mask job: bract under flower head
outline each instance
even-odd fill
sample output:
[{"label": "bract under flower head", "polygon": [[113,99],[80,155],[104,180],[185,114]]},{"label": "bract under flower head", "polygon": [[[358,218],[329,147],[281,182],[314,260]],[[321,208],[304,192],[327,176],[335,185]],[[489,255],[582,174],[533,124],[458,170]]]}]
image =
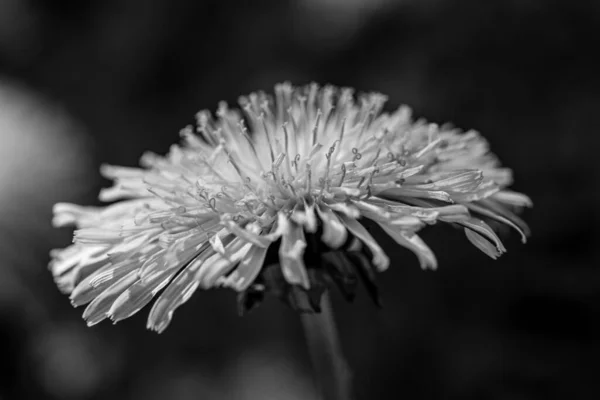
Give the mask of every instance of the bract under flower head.
[{"label": "bract under flower head", "polygon": [[374,300],[379,301],[373,273],[387,269],[389,258],[361,222],[370,219],[401,245],[415,252],[423,268],[437,268],[435,255],[416,233],[423,226],[441,221],[464,227],[467,238],[478,248],[495,259],[506,250],[485,219],[515,228],[525,241],[527,227],[510,209],[532,204],[525,195],[506,190],[511,181],[511,170],[500,167],[496,157],[489,153],[487,142],[475,131],[465,132],[411,119],[410,109],[404,106],[391,113],[382,112],[386,97],[375,92],[354,97],[352,89],[313,85],[295,88],[286,83],[275,86],[275,96],[260,92],[240,98],[241,111],[221,103],[214,118],[209,111],[198,112],[196,124],[181,131],[182,145],[173,145],[166,157],[148,153],[141,158],[142,169],[103,165],[102,174],[116,183],[100,193],[100,200],[116,202],[101,208],[58,203],[54,208],[56,226],[75,225],[74,245],[53,252],[50,266],[59,287],[70,295],[74,306],[89,304],[83,314],[90,326],[108,317],[117,322],[132,315],[158,296],[149,314],[148,327],[162,332],[168,325],[175,309],[187,301],[198,288],[226,287],[238,291],[241,311],[251,308],[268,292],[277,295],[298,310],[318,311],[320,294],[331,284],[336,284],[347,298],[353,298],[357,281],[362,281]]}]

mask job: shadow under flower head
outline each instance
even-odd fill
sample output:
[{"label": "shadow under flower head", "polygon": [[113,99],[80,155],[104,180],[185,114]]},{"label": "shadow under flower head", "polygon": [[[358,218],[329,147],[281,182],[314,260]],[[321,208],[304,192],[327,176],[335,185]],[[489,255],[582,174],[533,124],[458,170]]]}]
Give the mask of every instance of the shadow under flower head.
[{"label": "shadow under flower head", "polygon": [[390,114],[381,111],[387,97],[377,93],[354,96],[352,89],[315,85],[296,87],[286,83],[277,85],[273,96],[260,92],[240,98],[241,111],[220,104],[215,118],[207,111],[198,112],[196,124],[181,131],[182,145],[173,145],[166,157],[148,153],[141,158],[142,169],[104,165],[101,172],[116,183],[99,194],[102,201],[117,201],[102,209],[62,203],[55,206],[54,226],[75,225],[74,244],[65,249],[53,251],[50,266],[59,287],[70,295],[75,307],[89,303],[83,315],[90,326],[108,318],[118,321],[133,315],[158,295],[148,317],[148,327],[161,332],[170,324],[174,310],[187,301],[198,288],[227,287],[239,292],[239,303],[242,313],[256,304],[269,292],[301,311],[318,311],[320,295],[333,283],[351,300],[358,280],[362,282],[377,303],[379,299],[374,280],[375,272],[388,268],[389,258],[359,220],[370,219],[401,245],[415,252],[423,268],[437,268],[435,255],[416,233],[423,226],[441,221],[462,226],[470,242],[494,259],[506,251],[501,241],[484,219],[514,227],[525,241],[529,229],[512,211],[532,204],[527,196],[505,189],[511,182],[511,170],[500,167],[497,158],[489,152],[487,142],[475,131],[465,132],[411,119],[410,108],[402,107]]}]

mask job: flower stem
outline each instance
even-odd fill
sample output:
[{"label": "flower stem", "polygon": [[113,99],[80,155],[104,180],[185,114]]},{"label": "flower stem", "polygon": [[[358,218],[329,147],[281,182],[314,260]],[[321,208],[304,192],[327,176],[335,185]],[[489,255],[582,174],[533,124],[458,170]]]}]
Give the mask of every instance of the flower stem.
[{"label": "flower stem", "polygon": [[313,366],[317,384],[322,394],[322,400],[351,400],[351,372],[343,356],[328,294],[326,293],[322,296],[321,313],[317,314],[300,314]]}]

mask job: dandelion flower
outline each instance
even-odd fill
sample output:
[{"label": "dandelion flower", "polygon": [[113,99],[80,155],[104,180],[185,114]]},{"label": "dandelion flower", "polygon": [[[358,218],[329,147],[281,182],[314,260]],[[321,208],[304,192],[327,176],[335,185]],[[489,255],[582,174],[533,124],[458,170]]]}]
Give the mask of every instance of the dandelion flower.
[{"label": "dandelion flower", "polygon": [[75,226],[74,244],[62,250],[53,250],[50,267],[60,289],[69,294],[74,307],[88,304],[83,316],[91,326],[107,318],[117,322],[134,314],[156,298],[148,317],[148,328],[162,332],[171,321],[174,311],[198,289],[222,287],[239,291],[238,302],[242,312],[259,303],[266,293],[275,295],[300,311],[319,311],[319,298],[330,285],[338,286],[345,297],[352,300],[358,282],[362,281],[370,295],[378,302],[375,273],[387,270],[390,260],[362,222],[369,219],[402,246],[414,251],[422,268],[437,268],[436,255],[416,233],[423,227],[441,221],[464,228],[467,239],[493,259],[507,251],[485,219],[517,229],[524,242],[529,230],[514,210],[532,204],[527,196],[506,189],[511,183],[511,170],[501,167],[496,157],[489,152],[488,144],[476,131],[464,131],[412,119],[410,109],[404,106],[391,113],[381,111],[387,98],[378,92],[354,96],[353,89],[315,85],[295,87],[287,83],[277,85],[273,96],[259,91],[239,99],[241,111],[220,103],[215,116],[207,111],[198,112],[195,125],[181,130],[182,145],[173,145],[165,157],[150,153],[143,154],[140,168],[105,165],[100,170],[115,185],[100,192],[100,200],[114,203],[100,208],[61,203],[54,206],[54,226]]}]

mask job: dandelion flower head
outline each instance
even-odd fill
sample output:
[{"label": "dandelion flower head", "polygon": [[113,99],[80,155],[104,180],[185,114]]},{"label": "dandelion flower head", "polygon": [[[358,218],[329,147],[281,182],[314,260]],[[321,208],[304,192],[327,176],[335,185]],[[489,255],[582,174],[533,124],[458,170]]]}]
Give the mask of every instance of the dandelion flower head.
[{"label": "dandelion flower head", "polygon": [[113,203],[104,207],[86,207],[62,202],[54,207],[54,226],[75,226],[73,245],[52,252],[51,270],[60,289],[69,294],[74,307],[88,304],[83,315],[90,326],[110,317],[115,323],[136,313],[156,297],[148,317],[148,328],[161,332],[168,326],[175,310],[199,288],[227,287],[238,292],[238,305],[242,312],[261,302],[265,294],[275,295],[299,311],[319,311],[319,297],[330,286],[336,285],[347,299],[352,299],[360,281],[375,301],[379,301],[374,273],[387,269],[391,261],[363,223],[378,226],[399,244],[414,252],[422,268],[437,268],[436,255],[417,234],[420,229],[440,221],[463,228],[468,240],[493,259],[505,252],[505,247],[486,220],[517,229],[524,242],[529,230],[514,210],[532,204],[527,196],[506,189],[512,183],[511,170],[501,167],[496,157],[489,152],[488,144],[476,131],[465,131],[412,119],[410,108],[403,106],[391,113],[382,111],[386,97],[376,92],[355,96],[352,89],[312,84],[299,88],[285,82],[276,86],[273,96],[260,91],[239,99],[239,111],[221,102],[214,116],[208,110],[197,113],[195,124],[181,131],[182,144],[173,146],[165,157],[146,152],[141,159],[141,168],[102,165],[101,172],[115,184],[101,191],[99,200]]}]

